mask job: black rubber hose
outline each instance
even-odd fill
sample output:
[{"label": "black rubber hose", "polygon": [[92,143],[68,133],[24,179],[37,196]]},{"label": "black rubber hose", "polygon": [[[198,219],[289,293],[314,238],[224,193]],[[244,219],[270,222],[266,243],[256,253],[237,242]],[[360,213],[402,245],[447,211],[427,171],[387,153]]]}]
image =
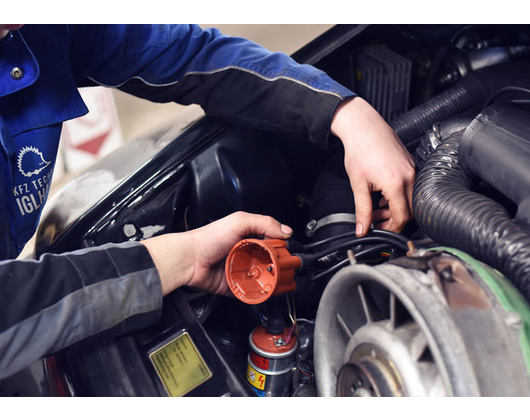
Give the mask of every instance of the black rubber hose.
[{"label": "black rubber hose", "polygon": [[344,167],[344,152],[342,148],[337,148],[332,152],[330,157],[317,179],[312,193],[310,207],[310,219],[318,220],[326,216],[337,213],[354,213],[354,199],[352,191],[346,171]]},{"label": "black rubber hose", "polygon": [[493,200],[471,191],[473,182],[459,164],[458,152],[459,142],[464,130],[461,130],[448,138],[433,152],[416,178],[413,195],[413,207],[416,220],[420,228],[435,241],[442,245],[455,247],[496,268],[508,278],[530,302],[530,236],[526,230],[512,221],[503,206]]},{"label": "black rubber hose", "polygon": [[392,127],[405,146],[410,151],[414,151],[418,145],[419,137],[432,127],[433,123],[438,123],[458,114],[470,109],[477,103],[485,100],[487,95],[483,95],[481,91],[476,91],[463,84],[459,84],[430,99],[421,105],[412,109],[397,119],[391,122]]},{"label": "black rubber hose", "polygon": [[410,152],[414,152],[418,145],[419,139],[432,125],[469,110],[479,112],[483,107],[488,98],[498,90],[507,86],[519,86],[523,88],[530,88],[530,62],[512,62],[486,68],[470,74],[454,86],[405,113],[390,123],[395,132]]}]

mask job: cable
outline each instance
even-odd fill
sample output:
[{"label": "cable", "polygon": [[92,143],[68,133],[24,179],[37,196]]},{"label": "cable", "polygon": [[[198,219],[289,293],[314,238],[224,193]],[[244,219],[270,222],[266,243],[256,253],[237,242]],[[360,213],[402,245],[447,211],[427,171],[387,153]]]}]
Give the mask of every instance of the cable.
[{"label": "cable", "polygon": [[377,229],[373,229],[371,232],[374,234],[387,237],[401,241],[406,245],[409,241],[410,239],[405,236],[401,234],[385,230]]},{"label": "cable", "polygon": [[514,92],[517,93],[524,93],[530,95],[530,89],[525,88],[517,86],[508,86],[498,90],[495,92],[486,100],[484,108],[489,106],[490,105],[500,96],[506,93]]},{"label": "cable", "polygon": [[[315,242],[309,244],[303,245],[305,249],[312,249],[326,244],[341,239],[349,237],[356,237],[355,232],[348,232],[341,234]],[[377,229],[373,229],[369,232],[373,235],[381,236],[386,237],[397,240],[402,242],[406,245],[409,239],[403,235],[394,232],[383,230]]]},{"label": "cable", "polygon": [[[349,264],[349,259],[346,259],[323,271],[311,278],[311,281],[317,280],[328,275],[341,268]],[[361,257],[372,252],[383,250],[388,248],[388,244],[380,244],[361,251],[355,254],[356,259]]]},{"label": "cable", "polygon": [[317,260],[332,253],[342,249],[346,247],[353,247],[358,245],[369,244],[374,243],[379,244],[383,242],[398,248],[404,251],[408,251],[408,246],[402,242],[390,238],[370,237],[364,237],[358,238],[352,240],[329,248],[318,253],[312,254],[312,259]]}]

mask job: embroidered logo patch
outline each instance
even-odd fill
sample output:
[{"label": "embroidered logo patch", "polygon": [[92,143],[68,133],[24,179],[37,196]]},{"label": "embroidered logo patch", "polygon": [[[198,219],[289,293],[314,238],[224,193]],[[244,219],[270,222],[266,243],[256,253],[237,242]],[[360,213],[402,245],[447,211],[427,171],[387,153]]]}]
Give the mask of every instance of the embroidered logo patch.
[{"label": "embroidered logo patch", "polygon": [[17,166],[22,175],[26,177],[31,177],[37,175],[50,165],[50,162],[45,160],[41,152],[36,147],[30,146],[26,146],[19,151],[17,162]]},{"label": "embroidered logo patch", "polygon": [[38,216],[42,207],[46,201],[50,187],[53,170],[53,161],[47,161],[44,157],[42,152],[36,146],[25,146],[19,150],[16,162],[16,167],[20,173],[25,179],[18,177],[14,177],[14,184],[12,188],[13,195],[17,204],[21,216],[25,216],[31,214]]}]

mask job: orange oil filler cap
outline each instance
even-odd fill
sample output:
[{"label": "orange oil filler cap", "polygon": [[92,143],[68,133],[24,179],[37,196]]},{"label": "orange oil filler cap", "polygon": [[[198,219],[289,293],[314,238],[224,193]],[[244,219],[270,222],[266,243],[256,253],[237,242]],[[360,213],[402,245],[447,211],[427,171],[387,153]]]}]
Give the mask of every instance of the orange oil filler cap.
[{"label": "orange oil filler cap", "polygon": [[234,295],[242,302],[253,305],[262,303],[272,296],[294,291],[296,287],[294,280],[295,271],[301,266],[301,259],[296,256],[292,256],[287,249],[287,241],[276,239],[244,239],[235,244],[227,256],[225,268],[227,283]]}]

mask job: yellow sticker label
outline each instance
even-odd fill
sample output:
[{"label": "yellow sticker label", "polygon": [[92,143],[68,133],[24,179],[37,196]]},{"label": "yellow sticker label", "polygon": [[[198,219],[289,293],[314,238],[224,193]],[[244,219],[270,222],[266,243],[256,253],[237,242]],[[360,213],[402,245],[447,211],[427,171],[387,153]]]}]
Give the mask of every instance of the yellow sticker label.
[{"label": "yellow sticker label", "polygon": [[161,348],[150,354],[150,358],[166,390],[171,397],[177,397],[182,396],[189,392],[210,378],[212,374],[205,362],[192,341],[188,333],[184,333]]},{"label": "yellow sticker label", "polygon": [[264,375],[258,372],[249,365],[248,364],[247,375],[247,379],[251,385],[258,389],[263,390],[265,389],[266,375]]}]

